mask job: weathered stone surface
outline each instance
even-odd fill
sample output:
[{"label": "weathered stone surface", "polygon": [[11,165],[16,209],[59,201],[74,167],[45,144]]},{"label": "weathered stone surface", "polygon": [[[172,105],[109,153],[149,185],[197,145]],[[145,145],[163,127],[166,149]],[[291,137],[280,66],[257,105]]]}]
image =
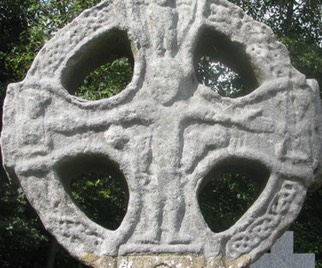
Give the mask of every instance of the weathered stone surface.
[{"label": "weathered stone surface", "polygon": [[[217,267],[216,260],[220,260],[225,267],[232,260],[243,260],[245,265],[262,255],[298,215],[308,187],[315,187],[321,183],[321,109],[317,82],[308,79],[292,67],[286,48],[277,41],[268,27],[251,19],[239,8],[224,0],[104,1],[94,8],[85,11],[75,20],[57,33],[41,50],[23,82],[9,85],[4,106],[3,130],[1,140],[5,167],[11,179],[19,181],[29,200],[40,216],[45,226],[74,257],[98,267],[110,267],[126,259],[136,259],[139,253],[138,263],[147,262],[149,258],[164,254],[179,263],[180,254],[187,265],[196,265],[188,261],[189,254],[197,256],[194,261],[207,262],[208,267]],[[269,174],[268,182],[262,194],[239,221],[227,230],[217,233],[211,232],[200,212],[197,197],[208,172],[239,165],[246,170],[256,168],[260,180],[263,174]],[[114,231],[108,230],[88,219],[74,203],[66,191],[71,174],[76,175],[84,170],[104,169],[115,166],[125,175],[129,190],[129,203],[126,215],[120,227]],[[258,85],[253,92],[243,97],[234,99],[223,97],[196,81],[194,64],[196,57],[215,45],[243,74]],[[98,101],[86,101],[71,95],[88,72],[116,55],[133,55],[135,65],[132,82],[119,94],[111,98]],[[150,264],[164,266],[169,265],[165,262]]]},{"label": "weathered stone surface", "polygon": [[168,267],[173,268],[179,268],[183,267],[188,268],[201,267],[206,268],[223,267],[238,268],[247,267],[251,260],[249,256],[245,255],[235,260],[229,259],[230,258],[214,257],[206,258],[202,256],[193,254],[158,254],[148,255],[136,254],[138,255],[133,255],[113,257],[96,257],[92,255],[85,256],[83,260],[84,262],[92,267],[111,267],[115,268],[119,267],[126,268],[164,268]]}]

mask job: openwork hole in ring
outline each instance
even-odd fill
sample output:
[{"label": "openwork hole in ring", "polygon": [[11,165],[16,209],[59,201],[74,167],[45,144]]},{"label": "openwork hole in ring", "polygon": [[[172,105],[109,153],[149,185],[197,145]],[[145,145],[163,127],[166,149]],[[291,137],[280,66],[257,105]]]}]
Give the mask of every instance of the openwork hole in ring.
[{"label": "openwork hole in ring", "polygon": [[66,90],[71,94],[86,100],[96,100],[108,98],[116,95],[122,91],[131,82],[133,74],[134,62],[130,41],[126,33],[117,29],[113,29],[99,37],[89,41],[87,44],[74,55],[68,61],[62,75],[62,83]]},{"label": "openwork hole in ring", "polygon": [[235,98],[247,95],[253,91],[258,87],[258,83],[255,74],[243,45],[232,41],[224,35],[211,29],[206,28],[200,31],[194,55],[194,63],[196,76],[199,83],[208,86],[222,96],[225,97]]},{"label": "openwork hole in ring", "polygon": [[198,200],[200,209],[205,221],[213,232],[220,232],[229,229],[248,209],[252,205],[262,192],[265,187],[270,175],[270,173],[267,167],[257,161],[253,161],[240,159],[232,159],[229,161],[225,161],[218,166],[214,167],[206,176],[198,192]]},{"label": "openwork hole in ring", "polygon": [[129,199],[129,193],[127,183],[123,175],[118,168],[117,165],[102,155],[93,155],[89,154],[69,158],[64,160],[58,167],[58,174],[67,192],[78,207],[93,221],[105,228],[112,230],[116,230],[121,224],[126,213]]}]

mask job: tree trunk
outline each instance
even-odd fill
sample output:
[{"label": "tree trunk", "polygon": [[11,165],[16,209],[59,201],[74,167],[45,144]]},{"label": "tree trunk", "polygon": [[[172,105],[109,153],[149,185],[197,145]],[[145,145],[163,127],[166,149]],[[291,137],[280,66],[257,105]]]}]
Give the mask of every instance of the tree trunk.
[{"label": "tree trunk", "polygon": [[295,0],[289,0],[289,3],[287,5],[287,11],[285,20],[284,25],[284,33],[289,35],[292,30],[292,25],[294,12],[294,8]]}]

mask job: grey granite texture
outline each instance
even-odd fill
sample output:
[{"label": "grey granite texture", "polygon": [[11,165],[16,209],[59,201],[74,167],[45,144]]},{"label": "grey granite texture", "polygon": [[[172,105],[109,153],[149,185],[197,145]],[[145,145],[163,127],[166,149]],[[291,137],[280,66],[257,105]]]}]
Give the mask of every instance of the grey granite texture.
[{"label": "grey granite texture", "polygon": [[288,231],[280,238],[276,242],[271,249],[269,253],[264,254],[258,261],[251,266],[251,268],[264,268],[281,267],[304,268],[315,268],[315,254],[293,254],[293,232]]},{"label": "grey granite texture", "polygon": [[[218,267],[210,263],[215,259],[225,266],[237,260],[236,267],[243,267],[256,260],[265,252],[296,218],[301,208],[308,188],[316,188],[321,182],[321,108],[318,85],[315,80],[309,80],[292,66],[287,49],[276,40],[270,28],[250,18],[238,7],[224,0],[136,1],[105,1],[93,8],[85,11],[76,19],[57,33],[40,51],[23,81],[9,86],[4,105],[3,129],[1,139],[4,166],[10,178],[20,183],[28,199],[39,215],[45,226],[75,258],[97,267],[112,267],[118,257],[134,256],[155,254],[199,256],[210,267]],[[197,197],[204,184],[208,174],[218,174],[223,170],[236,167],[256,175],[260,181],[268,180],[262,194],[240,219],[227,230],[219,233],[212,232],[201,215]],[[126,215],[120,227],[114,231],[106,229],[92,221],[76,206],[68,192],[71,177],[85,171],[112,169],[118,169],[125,177],[129,192],[129,201]],[[121,56],[133,57],[134,71],[131,83],[119,94],[113,97],[96,101],[86,101],[72,95],[87,74],[98,66]],[[242,74],[254,88],[250,94],[236,99],[224,97],[198,82],[195,73],[197,58],[210,52],[214,46],[224,60]]]}]

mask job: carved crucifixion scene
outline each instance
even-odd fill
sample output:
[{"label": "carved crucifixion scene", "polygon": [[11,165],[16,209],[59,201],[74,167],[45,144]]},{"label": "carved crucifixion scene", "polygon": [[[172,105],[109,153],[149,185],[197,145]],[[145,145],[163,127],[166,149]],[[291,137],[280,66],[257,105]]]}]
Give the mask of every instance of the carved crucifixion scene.
[{"label": "carved crucifixion scene", "polygon": [[[318,85],[315,80],[309,80],[292,66],[287,49],[277,41],[269,27],[250,18],[238,7],[225,0],[143,0],[133,1],[115,0],[106,1],[84,12],[59,32],[41,49],[23,82],[9,85],[4,107],[3,129],[1,138],[4,162],[7,173],[12,180],[19,181],[28,199],[39,215],[46,228],[69,253],[77,259],[93,267],[247,267],[267,251],[296,218],[301,208],[308,189],[321,184],[321,108]],[[218,232],[211,230],[203,216],[198,203],[198,196],[211,177],[219,175],[228,170],[250,173],[262,186],[262,192],[246,212],[228,229]],[[104,172],[108,170],[120,174],[128,192],[126,213],[119,227],[114,230],[103,227],[88,218],[70,195],[70,179],[84,172]],[[84,100],[74,94],[88,73],[102,64],[124,56],[133,60],[133,78],[125,89],[113,97],[94,101]],[[246,95],[234,98],[223,96],[197,80],[196,71],[198,59],[214,52],[219,59],[241,74],[251,89]]]}]

